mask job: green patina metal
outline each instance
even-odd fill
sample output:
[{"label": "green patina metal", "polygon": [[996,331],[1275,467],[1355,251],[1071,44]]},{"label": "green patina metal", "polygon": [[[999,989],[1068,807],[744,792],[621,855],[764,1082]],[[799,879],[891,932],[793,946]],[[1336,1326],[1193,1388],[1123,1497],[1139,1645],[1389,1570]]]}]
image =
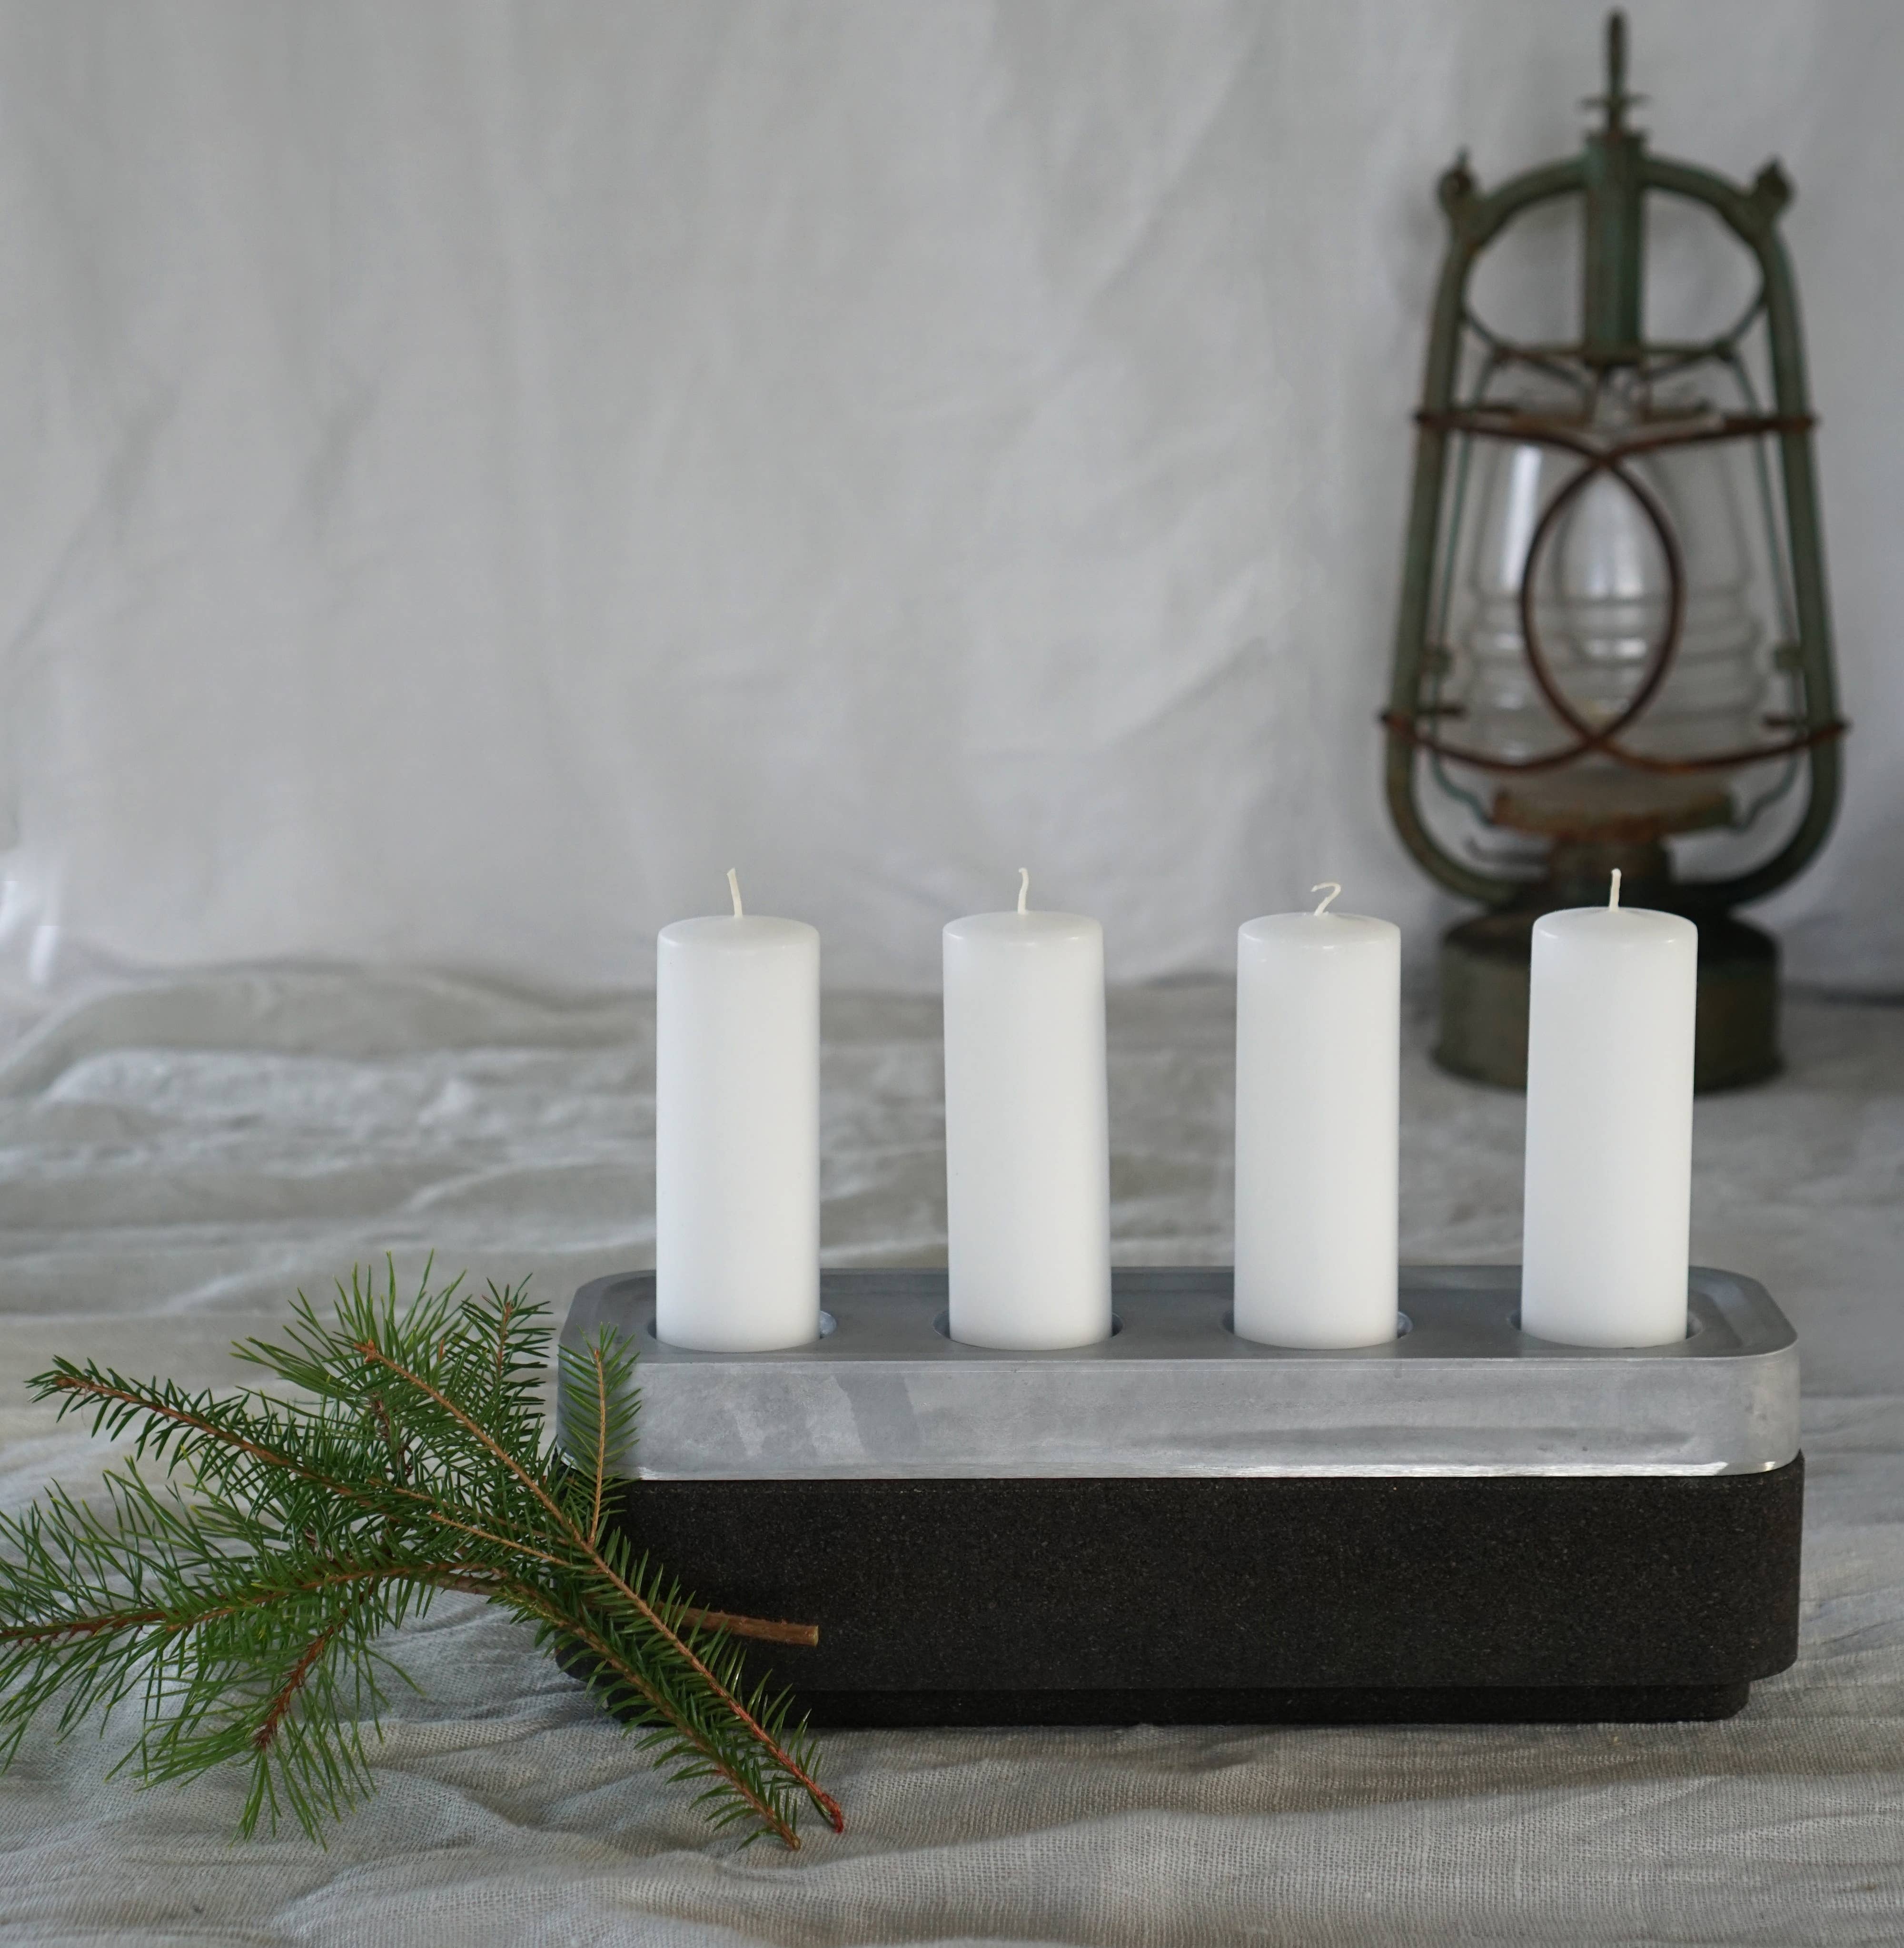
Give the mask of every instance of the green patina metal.
[{"label": "green patina metal", "polygon": [[1583,161],[1585,232],[1583,359],[1590,364],[1604,366],[1633,361],[1642,339],[1642,284],[1644,258],[1643,138],[1627,127],[1625,116],[1633,100],[1625,92],[1626,48],[1623,20],[1616,14],[1608,27],[1608,89],[1602,101],[1607,118],[1604,129],[1589,136]]}]

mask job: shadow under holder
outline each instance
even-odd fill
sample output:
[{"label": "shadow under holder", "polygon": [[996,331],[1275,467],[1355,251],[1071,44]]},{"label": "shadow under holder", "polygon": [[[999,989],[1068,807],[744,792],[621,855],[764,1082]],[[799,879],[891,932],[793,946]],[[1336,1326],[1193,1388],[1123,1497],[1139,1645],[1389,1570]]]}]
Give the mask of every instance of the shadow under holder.
[{"label": "shadow under holder", "polygon": [[[1628,120],[1624,20],[1609,17],[1604,120],[1577,156],[1525,172],[1483,194],[1461,160],[1439,185],[1450,234],[1433,302],[1386,727],[1387,802],[1404,844],[1438,882],[1491,910],[1451,930],[1443,945],[1440,1062],[1458,1074],[1515,1087],[1524,1083],[1529,936],[1541,912],[1604,899],[1610,870],[1622,868],[1631,901],[1685,913],[1701,927],[1697,1084],[1711,1089],[1760,1080],[1778,1069],[1776,945],[1731,910],[1777,889],[1806,867],[1827,837],[1840,793],[1838,716],[1797,290],[1777,225],[1792,192],[1775,162],[1748,188],[1651,152]],[[1689,712],[1674,722],[1673,695],[1703,674],[1686,659],[1689,603],[1701,591],[1668,471],[1729,454],[1747,455],[1763,532],[1762,577],[1776,610],[1772,674],[1784,705],[1728,738]],[[1518,587],[1504,589],[1496,627],[1521,665],[1505,680],[1513,707],[1489,715],[1485,697],[1454,694],[1477,653],[1448,639],[1464,565],[1475,553],[1476,462],[1524,452],[1559,470],[1536,515],[1514,531]],[[1707,210],[1750,256],[1758,281],[1752,300],[1726,331],[1697,343],[1648,342],[1642,330],[1646,203],[1660,195]],[[1482,256],[1527,212],[1567,198],[1581,207],[1583,267],[1580,337],[1564,344],[1520,344],[1488,327],[1472,309],[1469,287]],[[1771,855],[1723,878],[1676,881],[1666,845],[1670,836],[1723,827],[1743,830],[1803,783],[1802,807]],[[1442,800],[1545,858],[1530,873],[1453,850],[1427,813],[1424,782]],[[1761,401],[1747,351],[1758,332],[1771,397]],[[1542,591],[1570,566],[1578,601]],[[1639,547],[1651,557],[1651,586],[1633,580]],[[1744,781],[1770,776],[1770,786],[1741,798]]]},{"label": "shadow under holder", "polygon": [[1694,1271],[1685,1342],[1638,1351],[1557,1347],[1519,1332],[1514,1268],[1402,1268],[1403,1334],[1390,1345],[1342,1352],[1282,1350],[1239,1340],[1228,1326],[1232,1274],[1222,1267],[1115,1270],[1116,1334],[1104,1344],[1060,1353],[963,1347],[946,1337],[944,1270],[826,1271],[821,1292],[834,1327],[814,1345],[758,1354],[689,1353],[654,1338],[652,1273],[595,1280],[577,1292],[564,1342],[610,1328],[641,1347],[639,1476],[620,1493],[615,1519],[710,1608],[818,1624],[819,1646],[750,1652],[825,1724],[1679,1719],[1728,1716],[1795,1655],[1802,1489],[1795,1335],[1763,1289],[1731,1273]]}]

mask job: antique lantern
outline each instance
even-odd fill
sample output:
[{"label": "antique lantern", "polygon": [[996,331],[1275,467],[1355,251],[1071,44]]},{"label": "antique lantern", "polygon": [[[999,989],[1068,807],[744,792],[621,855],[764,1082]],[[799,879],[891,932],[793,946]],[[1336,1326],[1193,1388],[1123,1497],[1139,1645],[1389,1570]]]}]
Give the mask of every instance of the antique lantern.
[{"label": "antique lantern", "polygon": [[[1731,911],[1791,879],[1823,843],[1838,799],[1840,734],[1796,287],[1776,224],[1792,192],[1775,162],[1748,188],[1651,152],[1628,120],[1623,18],[1608,20],[1604,119],[1577,157],[1527,172],[1483,194],[1461,159],[1439,184],[1450,234],[1436,296],[1425,374],[1387,730],[1387,799],[1402,840],[1436,880],[1490,910],[1452,929],[1442,947],[1440,1062],[1457,1073],[1517,1087],[1524,1082],[1530,932],[1541,912],[1606,898],[1611,868],[1622,868],[1627,900],[1685,914],[1701,928],[1697,1084],[1711,1089],[1763,1079],[1778,1068],[1776,944]],[[1513,337],[1483,318],[1472,293],[1477,265],[1515,224],[1564,198],[1578,203],[1582,291],[1579,338],[1553,343]],[[1645,333],[1648,208],[1673,198],[1744,251],[1750,293],[1712,331],[1655,340]]]}]

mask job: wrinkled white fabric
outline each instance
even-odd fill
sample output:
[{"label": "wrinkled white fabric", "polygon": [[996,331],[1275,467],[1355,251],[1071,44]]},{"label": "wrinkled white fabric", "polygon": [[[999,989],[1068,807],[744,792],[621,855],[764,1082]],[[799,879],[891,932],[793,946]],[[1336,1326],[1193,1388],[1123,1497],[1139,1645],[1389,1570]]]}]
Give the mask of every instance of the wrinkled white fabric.
[{"label": "wrinkled white fabric", "polygon": [[[880,1943],[1890,1943],[1904,1923],[1904,1341],[1899,1331],[1904,1230],[1904,1010],[1806,1003],[1791,1010],[1788,1075],[1769,1087],[1698,1106],[1694,1254],[1764,1279],[1802,1334],[1809,1481],[1801,1660],[1728,1723],[1685,1726],[974,1731],[828,1735],[824,1765],[850,1819],[843,1837],[813,1833],[797,1857],[707,1839],[688,1806],[512,1626],[466,1599],[446,1599],[397,1646],[422,1694],[393,1699],[372,1800],[318,1849],[294,1834],[232,1844],[241,1788],[229,1776],[145,1793],[102,1776],[117,1744],[32,1738],[0,1785],[0,1941],[99,1944],[687,1944],[687,1948]],[[389,1248],[411,1274],[433,1245],[442,1265],[536,1283],[561,1304],[582,1278],[651,1261],[652,1071],[651,1004],[632,996],[578,1002],[443,979],[313,971],[210,976],[96,997],[40,1025],[0,1066],[0,1498],[14,1509],[53,1478],[83,1485],[100,1458],[81,1430],[26,1402],[19,1382],[59,1351],[205,1384],[238,1382],[225,1342],[279,1321],[287,1295]],[[1228,991],[1195,984],[1115,992],[1110,1014],[1115,1242],[1126,1262],[1227,1259],[1232,1025]],[[943,1255],[938,1010],[930,1000],[834,995],[825,1021],[825,1249],[833,1264],[932,1261]],[[1507,1259],[1516,1255],[1522,1103],[1433,1072],[1413,1035],[1404,1071],[1403,1251],[1412,1259]]]},{"label": "wrinkled white fabric", "polygon": [[[0,867],[0,973],[62,992],[86,968],[310,957],[486,969],[570,984],[647,985],[659,925],[723,905],[722,873],[738,864],[755,910],[813,920],[836,982],[930,987],[944,920],[1005,904],[1029,864],[1037,901],[1101,917],[1115,979],[1226,966],[1236,925],[1337,879],[1349,907],[1408,922],[1418,954],[1450,910],[1403,856],[1381,805],[1379,742],[1426,318],[1445,231],[1433,183],[1464,144],[1483,184],[1575,148],[1601,73],[1601,10],[1567,0],[645,0],[13,1],[0,7],[0,786],[19,843]],[[1904,9],[1880,0],[1651,0],[1633,10],[1633,76],[1656,145],[1744,179],[1782,156],[1822,424],[1820,469],[1851,738],[1845,817],[1825,858],[1771,910],[1803,975],[1848,989],[1904,989],[1904,670],[1898,504]],[[1655,328],[1716,327],[1735,288],[1698,268],[1655,280]],[[1563,260],[1543,305],[1510,322],[1564,330],[1573,286]],[[1653,219],[1669,256],[1688,228],[1669,207]]]}]

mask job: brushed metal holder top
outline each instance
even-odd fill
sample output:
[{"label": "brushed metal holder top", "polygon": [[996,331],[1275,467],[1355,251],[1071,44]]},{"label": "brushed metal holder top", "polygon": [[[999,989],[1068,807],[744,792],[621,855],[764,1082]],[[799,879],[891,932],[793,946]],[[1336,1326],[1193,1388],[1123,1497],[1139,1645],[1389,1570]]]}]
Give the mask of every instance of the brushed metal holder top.
[{"label": "brushed metal holder top", "polygon": [[1689,1276],[1688,1337],[1669,1345],[1639,1349],[1584,1348],[1542,1342],[1518,1329],[1518,1267],[1403,1267],[1399,1293],[1405,1330],[1390,1344],[1344,1351],[1278,1348],[1239,1339],[1229,1326],[1232,1274],[1228,1267],[1118,1268],[1112,1276],[1117,1329],[1110,1339],[1079,1349],[1044,1352],[963,1346],[946,1336],[947,1276],[943,1269],[830,1270],[822,1273],[822,1338],[801,1348],[753,1354],[688,1351],[656,1338],[652,1272],[597,1279],[577,1291],[561,1339],[577,1345],[604,1326],[638,1343],[641,1406],[632,1473],[651,1479],[1017,1477],[1717,1475],[1775,1469],[1798,1452],[1799,1373],[1796,1333],[1761,1285],[1727,1271],[1694,1267]]}]

